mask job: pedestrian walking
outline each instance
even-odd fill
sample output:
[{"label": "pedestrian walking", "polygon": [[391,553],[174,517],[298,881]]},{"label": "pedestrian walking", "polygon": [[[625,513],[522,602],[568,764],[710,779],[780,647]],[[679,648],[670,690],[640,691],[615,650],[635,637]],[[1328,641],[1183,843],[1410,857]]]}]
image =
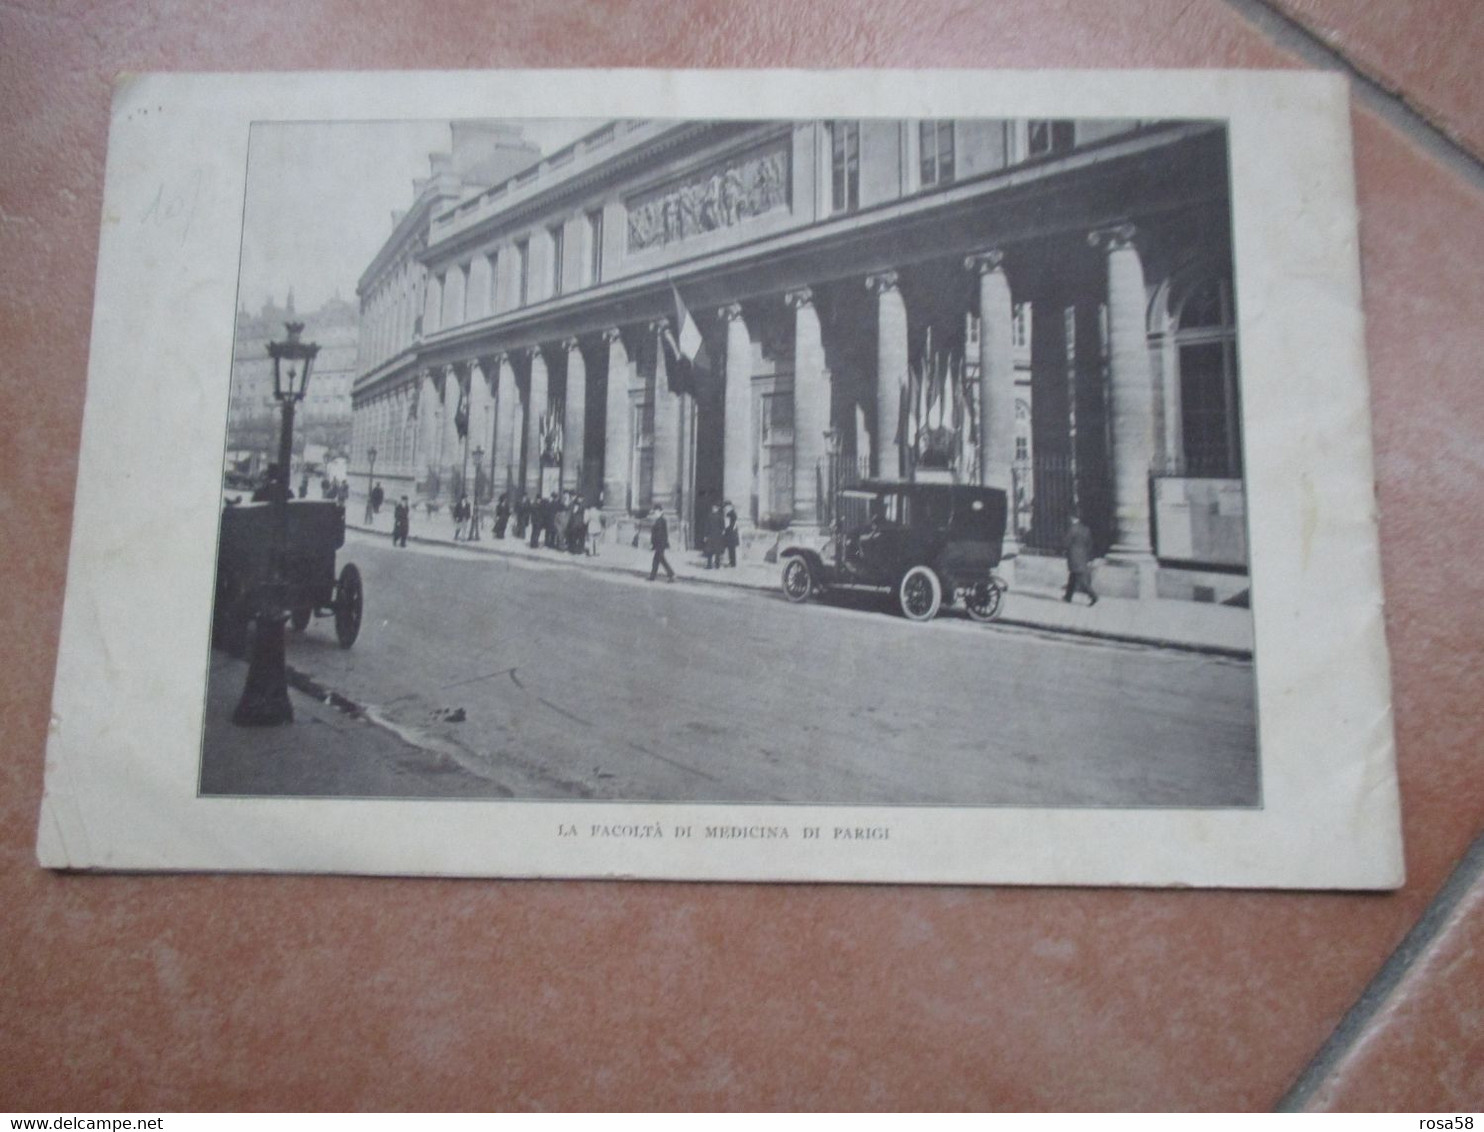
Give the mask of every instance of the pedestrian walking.
[{"label": "pedestrian walking", "polygon": [[384,502],[385,497],[383,487],[378,481],[372,488],[371,499],[372,512],[373,516],[378,516],[380,509]]},{"label": "pedestrian walking", "polygon": [[517,498],[514,508],[515,525],[513,535],[518,540],[524,540],[526,528],[530,518],[530,506],[525,496],[522,492]]},{"label": "pedestrian walking", "polygon": [[566,518],[565,497],[554,490],[550,496],[545,534],[545,544],[549,549],[562,550]]},{"label": "pedestrian walking", "polygon": [[574,496],[569,509],[565,533],[566,547],[569,553],[574,555],[585,554],[587,543],[586,526],[581,498]]},{"label": "pedestrian walking", "polygon": [[466,498],[461,495],[455,502],[451,510],[451,514],[454,524],[453,540],[458,541],[465,533],[465,524],[467,520],[469,505]]},{"label": "pedestrian walking", "polygon": [[534,549],[540,548],[546,527],[550,520],[550,505],[544,496],[537,495],[531,506],[530,513],[530,535],[529,546]]},{"label": "pedestrian walking", "polygon": [[705,556],[706,569],[720,568],[724,536],[724,523],[720,504],[712,503],[705,517],[704,523],[703,548]]},{"label": "pedestrian walking", "polygon": [[661,509],[657,504],[651,511],[652,524],[650,541],[653,554],[651,569],[648,579],[652,581],[656,579],[659,569],[663,567],[667,575],[667,580],[671,582],[675,581],[675,573],[667,560],[665,553],[669,546],[667,522]]},{"label": "pedestrian walking", "polygon": [[1096,605],[1098,598],[1091,584],[1091,566],[1093,546],[1092,534],[1077,514],[1073,513],[1067,537],[1066,554],[1068,576],[1063,601],[1070,604],[1078,591],[1085,593],[1090,599],[1089,605]]},{"label": "pedestrian walking", "polygon": [[726,500],[723,504],[724,530],[722,535],[728,559],[727,566],[734,568],[737,564],[737,551],[739,544],[738,517],[733,504]]},{"label": "pedestrian walking", "polygon": [[392,541],[394,547],[406,547],[410,524],[410,504],[407,496],[403,495],[394,508]]},{"label": "pedestrian walking", "polygon": [[501,492],[496,505],[494,527],[494,537],[498,540],[504,540],[510,517],[510,507],[507,494]]}]

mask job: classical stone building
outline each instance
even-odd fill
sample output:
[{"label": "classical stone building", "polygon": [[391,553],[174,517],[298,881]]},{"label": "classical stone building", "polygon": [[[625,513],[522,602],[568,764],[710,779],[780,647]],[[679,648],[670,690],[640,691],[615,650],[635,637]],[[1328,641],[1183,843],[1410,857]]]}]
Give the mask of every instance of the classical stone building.
[{"label": "classical stone building", "polygon": [[378,475],[424,497],[476,485],[481,498],[568,489],[597,500],[619,521],[659,504],[685,533],[707,500],[731,499],[749,531],[787,529],[804,536],[828,519],[831,487],[855,475],[949,477],[1014,491],[1022,551],[1058,553],[1072,508],[1082,514],[1129,592],[1178,591],[1156,568],[1242,573],[1246,559],[1225,125],[1206,121],[614,121],[477,192],[425,185],[362,281],[363,342],[372,342],[355,389],[355,472],[366,473],[374,446]]}]

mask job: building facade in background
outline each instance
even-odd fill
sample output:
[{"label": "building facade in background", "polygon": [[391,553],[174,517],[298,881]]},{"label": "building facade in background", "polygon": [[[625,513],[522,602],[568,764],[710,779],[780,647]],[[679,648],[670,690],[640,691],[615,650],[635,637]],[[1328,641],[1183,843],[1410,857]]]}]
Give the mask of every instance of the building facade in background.
[{"label": "building facade in background", "polygon": [[242,308],[237,315],[228,420],[228,456],[234,463],[247,462],[256,473],[277,456],[281,411],[273,395],[273,373],[267,343],[285,338],[285,323],[292,320],[305,322],[304,339],[320,344],[305,399],[297,408],[294,439],[296,459],[318,464],[349,455],[352,430],[352,387],[359,371],[360,317],[356,305],[336,296],[312,312],[296,312],[292,290],[281,308],[269,298],[255,315]]},{"label": "building facade in background", "polygon": [[366,489],[372,448],[389,491],[436,499],[576,491],[620,521],[660,505],[684,534],[709,502],[732,500],[748,531],[815,533],[828,522],[832,489],[859,476],[941,478],[1000,486],[1014,497],[1012,539],[1024,554],[1059,554],[1073,510],[1092,528],[1110,589],[1175,593],[1180,570],[1243,574],[1246,552],[1226,127],[1210,121],[843,120],[839,121],[614,121],[541,159],[529,158],[504,175],[458,151],[488,152],[494,127],[456,141],[360,281],[362,362],[354,391],[353,482]]}]

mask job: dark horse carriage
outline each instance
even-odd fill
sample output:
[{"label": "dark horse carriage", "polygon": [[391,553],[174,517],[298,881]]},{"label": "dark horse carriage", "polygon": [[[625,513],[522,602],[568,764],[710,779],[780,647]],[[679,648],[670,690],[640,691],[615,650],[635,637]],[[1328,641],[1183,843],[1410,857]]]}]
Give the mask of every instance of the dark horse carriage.
[{"label": "dark horse carriage", "polygon": [[1007,518],[1006,493],[994,488],[927,482],[866,481],[838,493],[832,535],[822,551],[796,546],[782,550],[782,590],[793,603],[833,588],[867,589],[891,592],[903,615],[914,621],[930,621],[945,603],[961,602],[971,619],[988,622],[999,616],[1007,584],[994,570],[1001,558]]},{"label": "dark horse carriage", "polygon": [[[337,502],[296,500],[287,503],[287,538],[284,559],[285,590],[280,607],[287,610],[294,629],[303,631],[313,617],[333,616],[337,640],[342,648],[350,648],[357,638],[362,620],[363,590],[359,570],[348,562],[336,577],[336,552],[344,545],[344,510]],[[220,534],[213,630],[214,642],[239,656],[245,650],[248,624],[273,604],[274,559],[279,536],[280,511],[272,502],[229,504],[223,511]]]}]

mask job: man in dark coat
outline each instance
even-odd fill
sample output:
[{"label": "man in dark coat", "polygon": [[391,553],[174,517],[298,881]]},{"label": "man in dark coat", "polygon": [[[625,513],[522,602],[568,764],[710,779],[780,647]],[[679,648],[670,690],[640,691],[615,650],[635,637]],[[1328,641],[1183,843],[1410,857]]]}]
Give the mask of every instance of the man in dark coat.
[{"label": "man in dark coat", "polygon": [[660,507],[657,505],[652,509],[651,546],[653,553],[651,572],[647,580],[654,581],[661,566],[666,572],[668,581],[673,582],[676,575],[665,557],[665,552],[669,546],[667,522]]},{"label": "man in dark coat", "polygon": [[551,517],[550,506],[544,496],[537,495],[531,506],[530,515],[530,540],[529,544],[531,548],[540,548],[544,536]]},{"label": "man in dark coat", "polygon": [[517,498],[514,507],[515,524],[513,534],[517,540],[524,539],[528,522],[530,518],[530,506],[525,496],[522,492]]},{"label": "man in dark coat", "polygon": [[394,546],[406,547],[410,524],[410,508],[408,497],[404,495],[396,505],[394,510],[392,542]]},{"label": "man in dark coat", "polygon": [[723,503],[724,526],[723,538],[728,560],[727,565],[734,568],[737,564],[737,551],[739,543],[738,518],[735,508],[729,500]]},{"label": "man in dark coat", "polygon": [[724,532],[724,523],[719,503],[712,503],[705,517],[703,545],[707,569],[720,568],[723,548]]},{"label": "man in dark coat", "polygon": [[510,509],[507,494],[501,492],[496,505],[494,527],[494,538],[504,540],[510,517]]},{"label": "man in dark coat", "polygon": [[1091,562],[1093,555],[1092,533],[1075,512],[1071,518],[1071,523],[1068,534],[1066,555],[1069,574],[1064,594],[1064,601],[1070,603],[1078,591],[1085,593],[1090,599],[1089,605],[1095,605],[1099,600],[1091,585]]}]

